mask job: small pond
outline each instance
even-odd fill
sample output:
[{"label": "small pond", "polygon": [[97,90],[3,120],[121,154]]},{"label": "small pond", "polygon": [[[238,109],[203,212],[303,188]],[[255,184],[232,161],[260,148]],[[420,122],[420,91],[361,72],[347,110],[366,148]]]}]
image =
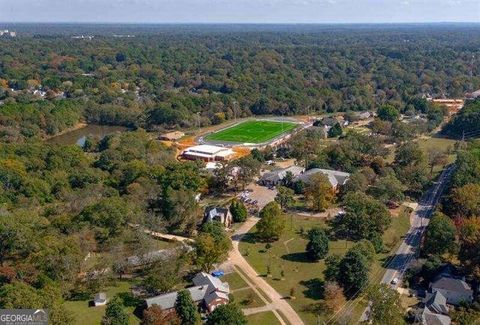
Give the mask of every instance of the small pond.
[{"label": "small pond", "polygon": [[90,124],[85,127],[62,134],[51,138],[46,141],[48,143],[54,144],[71,145],[76,144],[83,147],[88,136],[102,138],[109,134],[117,132],[123,132],[129,130],[127,127],[120,126],[116,126],[96,125]]}]

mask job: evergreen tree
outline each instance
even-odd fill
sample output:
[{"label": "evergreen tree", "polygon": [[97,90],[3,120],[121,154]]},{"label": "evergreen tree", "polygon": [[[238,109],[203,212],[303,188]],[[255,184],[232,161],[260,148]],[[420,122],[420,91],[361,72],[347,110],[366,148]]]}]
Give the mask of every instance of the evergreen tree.
[{"label": "evergreen tree", "polygon": [[102,321],[102,325],[128,325],[129,321],[129,315],[124,311],[123,306],[119,298],[115,297],[109,302],[107,304],[105,315]]},{"label": "evergreen tree", "polygon": [[248,215],[248,213],[247,209],[244,204],[240,201],[236,199],[233,199],[229,209],[232,215],[234,223],[235,222],[243,222],[247,219]]},{"label": "evergreen tree", "polygon": [[342,135],[343,131],[341,125],[337,122],[329,129],[328,133],[328,137],[331,138],[337,137],[341,135]]},{"label": "evergreen tree", "polygon": [[175,309],[177,314],[181,321],[181,325],[195,325],[200,323],[200,315],[198,311],[197,307],[192,299],[190,292],[187,290],[182,290],[178,292],[177,298],[175,304]]}]

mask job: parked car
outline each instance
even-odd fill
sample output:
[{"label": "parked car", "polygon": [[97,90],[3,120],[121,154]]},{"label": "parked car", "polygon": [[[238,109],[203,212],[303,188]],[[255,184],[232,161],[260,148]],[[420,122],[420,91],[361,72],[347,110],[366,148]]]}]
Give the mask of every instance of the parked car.
[{"label": "parked car", "polygon": [[221,270],[216,270],[218,271],[214,271],[210,274],[215,277],[220,277],[224,275],[224,272]]}]

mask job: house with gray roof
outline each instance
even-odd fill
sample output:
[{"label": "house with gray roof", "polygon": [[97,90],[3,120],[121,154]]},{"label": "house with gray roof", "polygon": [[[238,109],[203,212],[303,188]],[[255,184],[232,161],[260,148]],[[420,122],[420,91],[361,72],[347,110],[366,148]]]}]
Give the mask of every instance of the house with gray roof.
[{"label": "house with gray roof", "polygon": [[[200,272],[193,279],[194,286],[186,289],[190,292],[193,301],[199,305],[205,308],[208,312],[212,312],[214,310],[220,305],[228,304],[229,300],[228,296],[230,292],[228,283],[222,281],[218,278],[204,272]],[[173,311],[178,294],[178,292],[172,292],[146,299],[145,302],[146,307],[148,308],[154,305],[158,305],[163,310],[168,312]]]},{"label": "house with gray roof", "polygon": [[430,289],[432,293],[440,292],[446,299],[446,303],[453,305],[458,305],[462,302],[473,302],[473,291],[469,285],[462,279],[446,276],[441,275],[434,280],[430,285]]},{"label": "house with gray roof", "polygon": [[425,308],[427,308],[431,311],[435,313],[442,314],[448,314],[449,310],[446,299],[441,292],[438,291],[434,293],[427,293],[425,298],[424,300]]},{"label": "house with gray roof", "polygon": [[426,325],[450,325],[451,323],[451,319],[448,315],[438,314],[433,312],[429,309],[427,308],[423,308],[425,309],[421,310],[420,319],[421,324]]},{"label": "house with gray roof", "polygon": [[210,222],[217,221],[221,223],[226,227],[224,228],[230,228],[233,222],[233,217],[231,213],[228,208],[224,207],[208,207],[205,211],[204,222]]},{"label": "house with gray roof", "polygon": [[283,180],[284,180],[288,173],[291,173],[294,178],[304,172],[305,168],[304,168],[300,166],[290,166],[290,167],[282,169],[278,169],[270,172],[265,173],[260,179],[259,183],[265,186],[275,186],[281,184]]},{"label": "house with gray roof", "polygon": [[333,188],[336,189],[340,186],[343,186],[348,180],[350,176],[349,173],[333,170],[317,168],[313,168],[294,178],[294,182],[301,181],[307,184],[309,183],[312,176],[321,173],[327,176],[328,180]]}]

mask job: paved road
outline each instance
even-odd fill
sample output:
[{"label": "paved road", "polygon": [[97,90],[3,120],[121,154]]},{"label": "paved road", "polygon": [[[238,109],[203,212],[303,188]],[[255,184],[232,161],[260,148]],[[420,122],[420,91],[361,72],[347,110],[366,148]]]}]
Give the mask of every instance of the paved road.
[{"label": "paved road", "polygon": [[[434,184],[424,195],[420,201],[411,218],[411,226],[398,250],[388,265],[385,273],[380,283],[389,284],[396,290],[401,283],[405,272],[409,267],[410,263],[415,259],[417,253],[417,249],[421,242],[422,237],[438,202],[442,194],[446,187],[454,169],[454,164],[445,169]],[[361,321],[367,320],[368,308],[367,308],[361,318]],[[391,284],[392,280],[398,278],[397,284]]]},{"label": "paved road", "polygon": [[430,218],[447,184],[453,171],[454,167],[450,166],[444,170],[437,181],[425,194],[420,201],[411,218],[411,227],[397,251],[394,257],[389,264],[382,280],[381,283],[390,283],[394,278],[398,278],[400,281],[395,285],[391,286],[396,289],[401,282],[404,273],[408,268],[410,264],[414,259],[416,254],[426,227],[429,224]]},{"label": "paved road", "polygon": [[[244,273],[238,273],[242,276],[244,274],[253,285],[260,289],[269,299],[271,303],[267,305],[268,310],[272,310],[282,324],[284,323],[277,311],[281,311],[282,315],[285,317],[289,324],[296,325],[300,325],[304,324],[303,322],[296,312],[280,294],[272,287],[252,268],[239,251],[239,244],[242,238],[260,219],[255,217],[251,217],[238,229],[232,237],[233,248],[230,253],[229,258],[229,262],[233,264],[241,270]],[[254,312],[252,309],[250,313]]]}]

